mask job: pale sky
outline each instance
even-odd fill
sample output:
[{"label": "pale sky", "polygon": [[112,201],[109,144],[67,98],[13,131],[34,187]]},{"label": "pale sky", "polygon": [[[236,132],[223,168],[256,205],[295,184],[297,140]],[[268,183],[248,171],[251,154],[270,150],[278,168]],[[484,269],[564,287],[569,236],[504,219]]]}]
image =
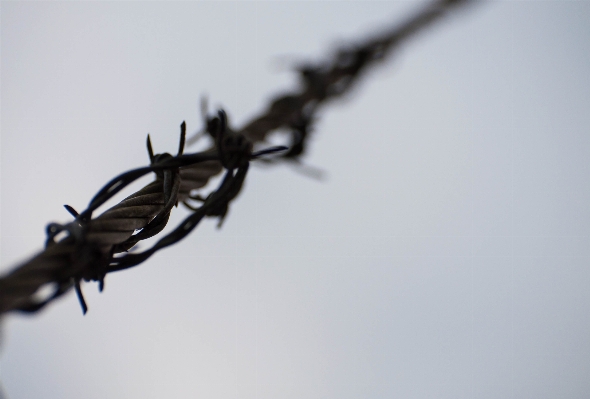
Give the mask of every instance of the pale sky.
[{"label": "pale sky", "polygon": [[[590,391],[590,94],[590,2],[507,2],[484,3],[449,17],[406,44],[388,63],[369,75],[349,97],[325,108],[316,125],[305,162],[324,171],[324,181],[310,179],[289,166],[252,167],[240,197],[234,202],[221,231],[208,219],[181,243],[160,252],[135,269],[108,275],[102,295],[93,282],[83,286],[90,312],[84,317],[73,291],[32,318],[14,314],[3,319],[0,376],[7,399],[136,398],[587,398]],[[289,65],[326,56],[339,44],[402,20],[419,2],[1,2],[1,269],[4,273],[43,248],[45,224],[71,220],[63,204],[82,210],[95,193],[116,174],[149,163],[144,140],[149,131],[156,152],[176,152],[180,122],[186,120],[190,132],[200,129],[199,98],[208,93],[212,110],[223,106],[237,127],[262,110],[269,97],[295,86]],[[172,212],[171,228],[188,212],[180,208]]]}]

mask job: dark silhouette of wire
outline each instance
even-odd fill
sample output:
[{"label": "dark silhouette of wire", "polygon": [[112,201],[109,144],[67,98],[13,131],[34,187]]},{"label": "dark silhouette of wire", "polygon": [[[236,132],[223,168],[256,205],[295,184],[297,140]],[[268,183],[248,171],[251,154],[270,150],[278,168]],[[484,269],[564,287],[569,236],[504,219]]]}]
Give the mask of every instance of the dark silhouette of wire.
[{"label": "dark silhouette of wire", "polygon": [[[271,163],[287,160],[297,160],[305,153],[307,141],[317,113],[324,104],[347,93],[371,67],[383,61],[405,41],[455,7],[473,2],[472,0],[439,0],[428,5],[400,25],[357,44],[350,44],[340,49],[332,59],[316,64],[307,63],[297,67],[301,82],[299,89],[275,97],[264,112],[239,129],[231,129],[222,110],[214,117],[205,116],[203,132],[209,135],[214,144],[208,151],[191,154],[183,154],[187,126],[182,122],[178,155],[153,154],[148,136],[149,166],[125,172],[110,181],[91,200],[87,209],[80,213],[65,205],[75,219],[64,226],[53,222],[47,226],[46,248],[4,276],[0,280],[0,314],[12,311],[35,312],[74,287],[85,314],[87,308],[80,285],[81,281],[97,281],[102,291],[106,274],[139,265],[157,251],[174,244],[190,233],[204,217],[218,217],[221,224],[231,202],[239,193],[251,160],[279,151],[284,153],[267,161]],[[136,243],[159,234],[167,224],[171,210],[180,202],[193,211],[176,229],[162,238],[150,249],[140,253],[127,253]],[[94,211],[131,182],[148,173],[156,173],[155,180],[97,217],[91,217]],[[270,132],[286,128],[291,134],[290,148],[273,148],[254,152],[254,144],[264,142]],[[193,192],[205,186],[211,178],[225,170],[225,176],[219,187],[205,199]],[[34,294],[45,285],[53,285],[53,293],[47,298],[37,299]],[[66,238],[58,239],[62,232]]]}]

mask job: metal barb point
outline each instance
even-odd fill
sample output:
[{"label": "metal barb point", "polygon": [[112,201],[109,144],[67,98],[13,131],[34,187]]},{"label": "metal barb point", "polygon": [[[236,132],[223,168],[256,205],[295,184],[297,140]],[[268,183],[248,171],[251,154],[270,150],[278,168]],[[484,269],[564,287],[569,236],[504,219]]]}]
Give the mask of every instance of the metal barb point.
[{"label": "metal barb point", "polygon": [[84,315],[87,313],[88,309],[87,305],[82,292],[80,283],[80,279],[76,279],[75,282],[75,290],[82,309]]},{"label": "metal barb point", "polygon": [[150,161],[150,165],[154,163],[154,155],[151,141],[149,133],[148,132],[146,143]]},{"label": "metal barb point", "polygon": [[79,216],[79,213],[72,207],[66,204],[65,203],[64,207],[70,214],[76,218]]},{"label": "metal barb point", "polygon": [[178,155],[179,156],[183,154],[186,138],[186,125],[185,121],[183,121],[180,127],[181,127],[181,133],[179,146]]}]

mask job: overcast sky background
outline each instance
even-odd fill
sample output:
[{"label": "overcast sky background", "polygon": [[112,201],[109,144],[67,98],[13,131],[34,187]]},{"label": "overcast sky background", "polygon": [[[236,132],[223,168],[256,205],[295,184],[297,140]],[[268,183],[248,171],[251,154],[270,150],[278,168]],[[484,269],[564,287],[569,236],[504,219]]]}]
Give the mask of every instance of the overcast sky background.
[{"label": "overcast sky background", "polygon": [[[245,187],[219,231],[214,220],[206,220],[184,241],[159,253],[135,269],[107,276],[105,291],[99,295],[94,282],[83,285],[90,311],[84,318],[73,291],[34,317],[12,315],[3,319],[0,374],[7,398],[568,398],[588,398],[590,388],[590,2],[495,2],[476,6],[445,19],[406,44],[388,63],[366,78],[350,97],[326,108],[317,124],[305,162],[326,172],[323,182],[308,178],[289,166],[251,167]],[[270,96],[295,86],[295,76],[286,69],[290,62],[320,59],[345,40],[356,39],[401,20],[420,2],[176,2],[1,2],[1,269],[4,273],[42,248],[46,222],[70,220],[63,203],[82,211],[97,190],[118,173],[148,163],[144,136],[150,131],[155,152],[176,152],[180,123],[185,119],[191,132],[200,128],[199,97],[207,92],[212,109],[223,106],[237,127],[262,110]],[[175,226],[188,212],[176,210],[169,226]]]}]

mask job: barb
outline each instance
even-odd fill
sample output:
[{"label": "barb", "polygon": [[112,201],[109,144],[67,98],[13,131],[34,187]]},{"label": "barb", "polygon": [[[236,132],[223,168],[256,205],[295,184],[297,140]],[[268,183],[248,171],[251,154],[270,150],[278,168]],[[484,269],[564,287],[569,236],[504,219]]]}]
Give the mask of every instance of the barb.
[{"label": "barb", "polygon": [[[301,80],[299,89],[275,97],[264,112],[239,129],[234,130],[228,125],[225,111],[219,111],[216,117],[206,116],[206,100],[202,101],[204,128],[189,143],[207,133],[215,144],[209,149],[200,153],[183,154],[186,137],[186,123],[182,123],[178,155],[154,154],[149,136],[147,142],[150,165],[123,173],[110,181],[94,196],[85,210],[79,214],[72,207],[64,205],[75,220],[64,225],[53,223],[48,225],[45,249],[0,279],[0,315],[10,311],[36,312],[74,287],[84,313],[88,310],[81,289],[80,281],[98,281],[101,292],[106,274],[139,265],[157,251],[174,244],[188,235],[205,216],[218,217],[221,226],[231,202],[240,192],[251,160],[281,151],[285,153],[268,161],[293,160],[299,162],[306,149],[313,123],[321,107],[333,99],[344,96],[356,84],[369,68],[387,59],[395,49],[422,29],[455,7],[473,2],[473,0],[440,0],[432,3],[398,26],[356,45],[350,45],[338,50],[332,59],[316,64],[307,63],[296,67]],[[160,233],[167,224],[171,209],[181,201],[193,212],[173,231],[161,239],[150,249],[140,253],[125,253],[138,242]],[[93,212],[125,187],[140,177],[152,172],[157,175],[154,181],[93,219]],[[264,143],[269,134],[277,129],[287,129],[290,133],[290,147],[276,147],[253,151],[253,143]],[[219,187],[205,199],[192,193],[205,186],[210,178],[225,170],[225,176]],[[35,299],[35,293],[45,285],[53,285],[53,293],[43,300]],[[200,201],[201,205],[197,207],[190,204],[189,200]],[[58,240],[62,232],[67,236]]]}]

